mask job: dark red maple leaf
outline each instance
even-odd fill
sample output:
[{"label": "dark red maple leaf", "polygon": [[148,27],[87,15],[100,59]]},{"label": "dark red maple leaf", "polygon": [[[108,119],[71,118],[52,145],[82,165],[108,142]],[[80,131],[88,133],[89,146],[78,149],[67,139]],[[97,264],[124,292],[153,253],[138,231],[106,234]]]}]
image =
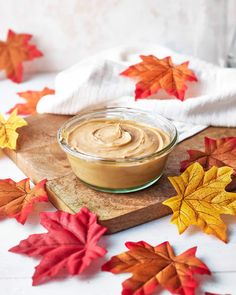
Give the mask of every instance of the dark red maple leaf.
[{"label": "dark red maple leaf", "polygon": [[196,162],[200,163],[205,170],[209,170],[211,167],[215,166],[219,168],[223,166],[228,166],[233,168],[234,170],[232,178],[232,182],[227,186],[227,190],[232,191],[236,189],[236,137],[227,137],[215,139],[207,137],[205,137],[204,140],[205,147],[205,151],[193,150],[188,150],[189,159],[185,160],[180,163],[181,166],[180,171],[182,172],[189,166],[193,163]]}]

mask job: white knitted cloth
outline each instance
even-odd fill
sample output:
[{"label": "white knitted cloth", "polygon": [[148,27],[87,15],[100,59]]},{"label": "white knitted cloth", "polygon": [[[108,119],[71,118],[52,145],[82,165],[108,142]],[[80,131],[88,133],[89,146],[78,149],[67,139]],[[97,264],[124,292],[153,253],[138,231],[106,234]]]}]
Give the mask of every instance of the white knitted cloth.
[{"label": "white knitted cloth", "polygon": [[[175,121],[182,121],[182,125],[177,123],[179,129],[185,130],[185,137],[181,135],[181,139],[189,136],[203,129],[208,125],[219,126],[236,126],[236,69],[221,68],[192,57],[181,55],[159,46],[139,46],[127,47],[124,46],[106,51],[78,63],[72,67],[58,74],[55,83],[56,94],[43,97],[39,102],[36,110],[41,113],[71,114],[75,114],[82,110],[107,106],[129,106],[153,111]],[[170,55],[175,63],[178,64],[186,60],[190,61],[190,67],[195,73],[198,78],[198,82],[189,82],[186,94],[186,100],[182,102],[174,98],[170,99],[160,99],[169,97],[164,91],[159,91],[155,97],[159,99],[140,99],[134,102],[134,96],[135,82],[128,78],[118,75],[129,65],[136,63],[140,61],[139,54],[153,54],[160,58]]]}]

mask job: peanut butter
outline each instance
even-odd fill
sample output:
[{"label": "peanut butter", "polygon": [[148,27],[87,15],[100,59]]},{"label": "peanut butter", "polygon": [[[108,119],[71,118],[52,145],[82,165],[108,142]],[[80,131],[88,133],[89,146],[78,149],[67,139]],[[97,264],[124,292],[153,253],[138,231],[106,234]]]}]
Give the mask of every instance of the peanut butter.
[{"label": "peanut butter", "polygon": [[93,186],[112,190],[117,189],[127,189],[142,186],[159,178],[162,174],[169,152],[165,152],[161,156],[145,157],[150,156],[161,150],[170,143],[170,138],[167,133],[158,128],[134,121],[120,119],[92,119],[86,120],[80,123],[67,133],[65,140],[71,149],[85,155],[88,155],[93,157],[102,158],[102,160],[78,156],[73,155],[68,153],[67,155],[75,174],[83,181]]},{"label": "peanut butter", "polygon": [[164,132],[159,129],[133,121],[125,120],[101,119],[103,120],[91,120],[83,122],[77,126],[68,134],[67,141],[70,146],[71,147],[79,152],[92,156],[100,157],[101,158],[114,160],[119,158],[130,159],[144,157],[157,152],[165,147],[170,141],[169,136]]}]

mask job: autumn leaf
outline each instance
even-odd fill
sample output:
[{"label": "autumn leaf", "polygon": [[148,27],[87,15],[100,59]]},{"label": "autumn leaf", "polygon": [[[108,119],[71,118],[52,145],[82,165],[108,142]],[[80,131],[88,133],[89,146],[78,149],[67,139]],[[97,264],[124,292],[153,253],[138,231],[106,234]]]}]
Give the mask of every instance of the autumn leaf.
[{"label": "autumn leaf", "polygon": [[204,169],[208,169],[214,166],[218,167],[227,166],[234,168],[234,175],[236,175],[236,137],[227,137],[218,139],[214,139],[206,137],[204,138],[205,144],[205,151],[191,150],[187,151],[189,155],[189,159],[181,162],[181,171],[183,171],[190,165],[195,162],[199,162],[203,167]]},{"label": "autumn leaf", "polygon": [[28,216],[31,212],[35,203],[40,202],[44,202],[48,201],[48,197],[46,192],[44,188],[46,181],[47,180],[43,180],[36,185],[33,189],[30,189],[30,180],[27,178],[17,182],[16,182],[11,179],[0,180],[0,218],[7,217],[12,217],[16,219],[19,223],[24,224]]},{"label": "autumn leaf", "polygon": [[160,89],[164,89],[168,94],[176,96],[179,100],[184,100],[185,94],[187,88],[186,81],[197,81],[195,74],[188,68],[189,62],[185,62],[179,65],[175,66],[172,61],[171,57],[167,57],[160,59],[152,55],[145,56],[141,55],[142,62],[131,66],[120,74],[127,77],[134,78],[137,82],[135,92],[135,99],[141,98],[145,98],[152,95],[156,94]]},{"label": "autumn leaf", "polygon": [[49,280],[54,277],[59,276],[64,269],[69,275],[77,275],[83,272],[91,263],[94,260],[105,255],[106,250],[96,244],[106,230],[106,228],[98,224],[96,216],[86,208],[82,208],[79,213],[73,214],[59,211],[53,212],[45,212],[41,213],[41,219],[40,223],[49,231],[46,233],[30,235],[27,239],[22,241],[16,246],[10,249],[9,251],[34,257],[42,256],[42,259],[40,263],[36,268],[33,278],[33,285],[37,285]]},{"label": "autumn leaf", "polygon": [[193,295],[197,284],[193,276],[195,274],[210,274],[210,271],[204,263],[195,256],[197,247],[192,248],[177,256],[175,256],[173,249],[167,241],[155,247],[153,247],[145,242],[142,241],[138,242],[127,242],[126,247],[130,250],[128,251],[112,257],[112,259],[102,266],[102,271],[109,271],[115,274],[124,273],[133,273],[132,277],[123,282],[122,287],[123,285],[122,295],[145,295],[152,294],[158,285],[174,294],[189,295]]},{"label": "autumn leaf", "polygon": [[227,186],[227,191],[232,191],[236,189],[236,137],[228,137],[216,139],[206,137],[204,138],[205,144],[205,151],[193,150],[188,150],[187,152],[189,155],[189,159],[182,161],[180,171],[184,171],[188,166],[195,162],[199,162],[203,166],[204,170],[206,170],[214,166],[218,167],[227,166],[232,167],[234,170],[232,178],[232,182]]},{"label": "autumn leaf", "polygon": [[22,118],[18,116],[17,115],[17,110],[14,110],[8,119],[4,119],[4,118],[1,114],[0,117],[0,148],[6,148],[15,149],[18,136],[18,134],[16,131],[16,129],[27,125],[27,122]]},{"label": "autumn leaf", "polygon": [[0,69],[5,71],[8,78],[17,83],[22,82],[23,76],[23,67],[22,62],[32,60],[35,58],[43,56],[43,54],[39,51],[35,45],[29,44],[29,42],[33,35],[27,34],[18,34],[11,30],[8,31],[7,41],[0,41]]},{"label": "autumn leaf", "polygon": [[209,170],[205,172],[202,166],[197,161],[187,168],[180,176],[170,177],[169,178],[177,193],[177,195],[166,200],[162,204],[169,206],[173,211],[173,216],[170,222],[177,225],[180,234],[184,232],[190,225],[198,225],[205,233],[214,235],[225,242],[227,241],[226,226],[223,222],[220,216],[222,214],[227,214],[236,215],[236,193],[226,192],[225,188],[230,182],[233,169],[227,166],[219,168],[214,166]]},{"label": "autumn leaf", "polygon": [[28,115],[32,114],[33,115],[37,113],[36,111],[36,107],[38,102],[41,98],[42,97],[49,94],[53,94],[56,92],[55,91],[46,87],[43,90],[39,91],[27,91],[18,93],[19,96],[26,100],[26,103],[19,103],[9,110],[8,113],[12,113],[16,108],[18,112],[18,114],[23,115]]}]

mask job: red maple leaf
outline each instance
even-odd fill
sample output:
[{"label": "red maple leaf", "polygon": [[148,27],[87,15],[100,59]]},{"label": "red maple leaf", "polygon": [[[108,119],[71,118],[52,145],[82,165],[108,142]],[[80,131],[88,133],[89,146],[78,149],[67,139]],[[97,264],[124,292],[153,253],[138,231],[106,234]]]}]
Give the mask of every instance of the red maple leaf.
[{"label": "red maple leaf", "polygon": [[193,276],[195,274],[210,274],[210,272],[206,265],[199,260],[195,255],[197,247],[192,248],[177,256],[175,256],[174,252],[168,241],[154,247],[153,247],[145,242],[141,241],[136,243],[132,242],[127,242],[126,247],[130,250],[120,254],[111,258],[112,259],[102,266],[102,270],[111,272],[115,274],[124,273],[133,273],[132,277],[123,282],[123,288],[122,295],[145,295],[152,294],[157,286],[160,285],[174,294],[187,295],[193,295],[197,284]]},{"label": "red maple leaf", "polygon": [[105,255],[106,251],[105,249],[97,245],[97,243],[100,238],[105,232],[106,228],[98,224],[96,216],[86,208],[82,208],[77,214],[72,214],[59,211],[53,212],[45,212],[41,213],[41,219],[40,223],[49,231],[46,233],[30,235],[26,240],[22,240],[18,245],[10,249],[11,252],[23,254],[34,257],[42,256],[42,259],[33,276],[33,285],[37,285],[49,280],[61,274],[63,270],[64,270],[71,275],[77,275],[83,272],[90,264],[94,260]]},{"label": "red maple leaf", "polygon": [[48,201],[48,197],[46,192],[44,188],[46,181],[47,180],[43,180],[36,185],[33,189],[30,189],[30,179],[24,179],[17,183],[11,179],[0,180],[0,217],[14,217],[20,223],[24,224],[28,216],[32,210],[35,203],[40,202],[44,202]]},{"label": "red maple leaf", "polygon": [[136,79],[137,81],[135,92],[135,99],[148,97],[157,93],[160,89],[164,89],[168,94],[176,96],[179,100],[184,100],[185,92],[187,89],[186,81],[198,81],[195,75],[188,67],[189,63],[188,61],[176,66],[173,63],[171,57],[167,57],[160,59],[152,55],[145,56],[141,55],[142,62],[131,66],[120,74],[121,75],[130,77]]},{"label": "red maple leaf", "polygon": [[18,34],[11,30],[8,31],[7,41],[0,41],[0,69],[5,71],[8,78],[17,83],[22,82],[23,76],[23,67],[22,63],[25,61],[29,61],[35,58],[43,56],[42,52],[39,51],[35,45],[29,44],[29,42],[33,35],[27,34]]}]

